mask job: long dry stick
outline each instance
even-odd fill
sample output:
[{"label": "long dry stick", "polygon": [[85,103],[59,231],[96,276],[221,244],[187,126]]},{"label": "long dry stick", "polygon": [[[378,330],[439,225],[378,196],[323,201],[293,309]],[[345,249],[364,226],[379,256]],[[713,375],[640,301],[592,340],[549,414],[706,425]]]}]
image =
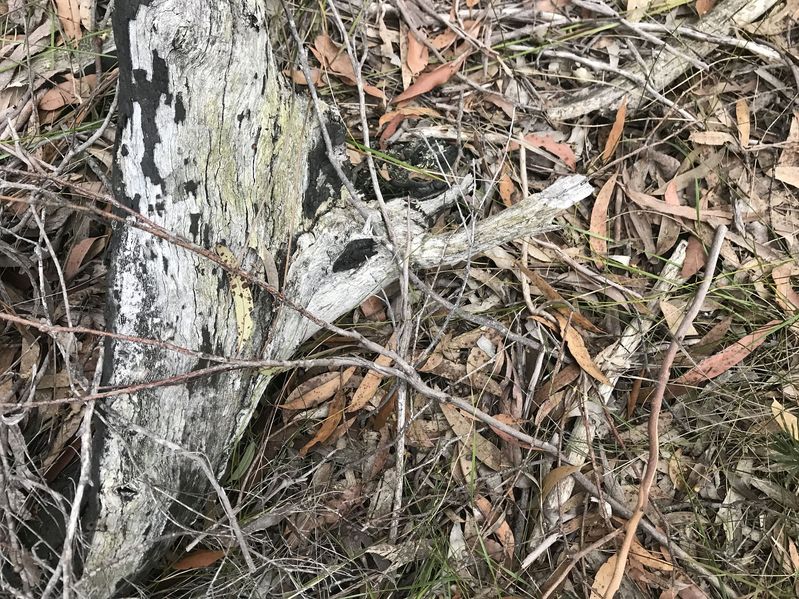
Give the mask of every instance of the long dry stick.
[{"label": "long dry stick", "polygon": [[659,414],[661,409],[666,387],[669,381],[672,364],[686,334],[699,312],[712,282],[716,265],[727,229],[724,224],[717,228],[705,268],[705,275],[691,305],[680,324],[664,357],[654,394],[651,401],[648,426],[649,442],[649,456],[646,470],[640,486],[638,499],[635,511],[627,523],[626,534],[622,545],[618,552],[616,565],[613,576],[606,592],[606,598],[612,599],[619,588],[625,571],[628,555],[637,532],[639,524],[649,503],[649,495],[655,478],[659,456]]}]

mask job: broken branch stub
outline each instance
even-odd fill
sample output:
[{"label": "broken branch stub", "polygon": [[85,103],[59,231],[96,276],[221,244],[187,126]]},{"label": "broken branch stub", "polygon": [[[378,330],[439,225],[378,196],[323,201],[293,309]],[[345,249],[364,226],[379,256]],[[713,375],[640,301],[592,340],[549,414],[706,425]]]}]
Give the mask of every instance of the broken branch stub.
[{"label": "broken branch stub", "polygon": [[[397,277],[396,265],[376,212],[370,228],[345,199],[308,100],[292,93],[279,75],[270,43],[268,18],[258,0],[231,3],[206,0],[138,1],[119,3],[113,17],[120,67],[119,127],[114,179],[116,198],[160,226],[240,265],[268,263],[287,275],[280,288],[291,301],[324,321],[333,321]],[[270,379],[267,375],[233,370],[196,381],[119,396],[102,405],[102,424],[95,432],[93,485],[83,524],[82,576],[74,589],[86,597],[112,597],[140,579],[159,556],[170,533],[190,527],[208,498],[210,473],[222,476],[230,453]],[[130,227],[115,230],[110,259],[108,325],[115,333],[158,339],[203,352],[246,359],[287,359],[319,326],[258,288],[243,289],[243,282],[205,258]],[[398,239],[410,238],[411,260],[420,269],[458,262],[498,244],[549,229],[556,213],[591,194],[584,177],[573,176],[478,224],[472,236],[463,231],[433,236],[427,229],[428,216],[451,203],[472,186],[468,178],[434,200],[415,202],[411,220],[404,200],[388,204]],[[203,360],[117,340],[106,347],[104,386],[119,386],[177,376],[205,367]],[[325,125],[336,145],[334,160],[343,160],[343,129],[329,109]]]}]

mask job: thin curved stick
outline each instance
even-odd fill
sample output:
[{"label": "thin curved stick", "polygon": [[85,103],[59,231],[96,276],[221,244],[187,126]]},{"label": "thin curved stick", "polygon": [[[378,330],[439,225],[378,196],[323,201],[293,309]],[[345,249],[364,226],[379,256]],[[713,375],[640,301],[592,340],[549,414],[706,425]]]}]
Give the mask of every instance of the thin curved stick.
[{"label": "thin curved stick", "polygon": [[680,324],[664,357],[654,394],[651,400],[648,428],[649,440],[649,456],[646,470],[640,485],[638,499],[635,511],[627,523],[625,538],[617,554],[617,561],[613,576],[606,592],[606,598],[612,599],[619,588],[626,568],[627,559],[640,522],[649,503],[649,496],[656,473],[659,456],[659,414],[661,409],[666,387],[669,381],[672,364],[686,334],[699,312],[713,280],[716,265],[727,229],[724,224],[717,228],[705,268],[705,275],[691,305]]}]

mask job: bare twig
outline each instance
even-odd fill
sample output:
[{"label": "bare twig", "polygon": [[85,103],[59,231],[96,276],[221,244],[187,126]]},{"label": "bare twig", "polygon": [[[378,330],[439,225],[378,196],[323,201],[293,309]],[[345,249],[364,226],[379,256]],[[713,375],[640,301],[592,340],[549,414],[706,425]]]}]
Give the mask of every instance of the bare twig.
[{"label": "bare twig", "polygon": [[613,539],[621,533],[622,529],[620,528],[610,532],[573,555],[566,566],[559,569],[556,577],[550,581],[546,589],[542,592],[541,599],[546,599],[554,593],[572,570],[579,562],[582,559],[590,553],[601,547]]},{"label": "bare twig", "polygon": [[[71,595],[73,554],[73,544],[77,531],[84,496],[87,487],[91,484],[92,440],[92,422],[94,414],[95,401],[88,401],[85,406],[80,430],[81,448],[81,467],[75,494],[70,511],[63,543],[61,556],[55,570],[42,594],[42,599],[47,599],[55,588],[59,577],[59,572],[63,572],[62,581],[64,599],[68,599]],[[103,367],[104,354],[102,342],[98,349],[98,359],[90,392],[94,394],[99,386]]]},{"label": "bare twig", "polygon": [[691,305],[681,322],[664,357],[654,394],[651,399],[648,429],[649,439],[649,454],[647,467],[640,485],[638,500],[635,511],[627,523],[625,539],[617,555],[617,561],[612,580],[606,592],[607,598],[612,598],[619,589],[626,566],[628,556],[639,525],[649,501],[649,495],[656,474],[659,456],[659,435],[658,430],[659,416],[666,387],[668,383],[672,364],[686,334],[700,310],[714,277],[715,269],[727,228],[724,224],[717,229],[706,263],[704,277]]}]

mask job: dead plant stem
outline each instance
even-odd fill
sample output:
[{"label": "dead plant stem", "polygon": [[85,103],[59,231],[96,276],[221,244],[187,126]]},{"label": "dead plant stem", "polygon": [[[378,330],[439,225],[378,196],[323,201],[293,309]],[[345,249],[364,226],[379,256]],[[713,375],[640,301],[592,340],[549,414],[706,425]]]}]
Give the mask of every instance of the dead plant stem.
[{"label": "dead plant stem", "polygon": [[691,305],[681,322],[663,359],[654,395],[651,400],[648,428],[649,440],[649,454],[647,466],[640,486],[637,504],[632,516],[627,523],[625,538],[617,554],[617,560],[613,576],[606,592],[606,598],[613,599],[620,586],[625,571],[628,556],[640,522],[648,505],[651,488],[655,478],[659,456],[659,416],[666,388],[670,378],[671,367],[686,334],[699,312],[714,278],[715,268],[727,230],[724,224],[717,228],[705,267],[705,275]]}]

